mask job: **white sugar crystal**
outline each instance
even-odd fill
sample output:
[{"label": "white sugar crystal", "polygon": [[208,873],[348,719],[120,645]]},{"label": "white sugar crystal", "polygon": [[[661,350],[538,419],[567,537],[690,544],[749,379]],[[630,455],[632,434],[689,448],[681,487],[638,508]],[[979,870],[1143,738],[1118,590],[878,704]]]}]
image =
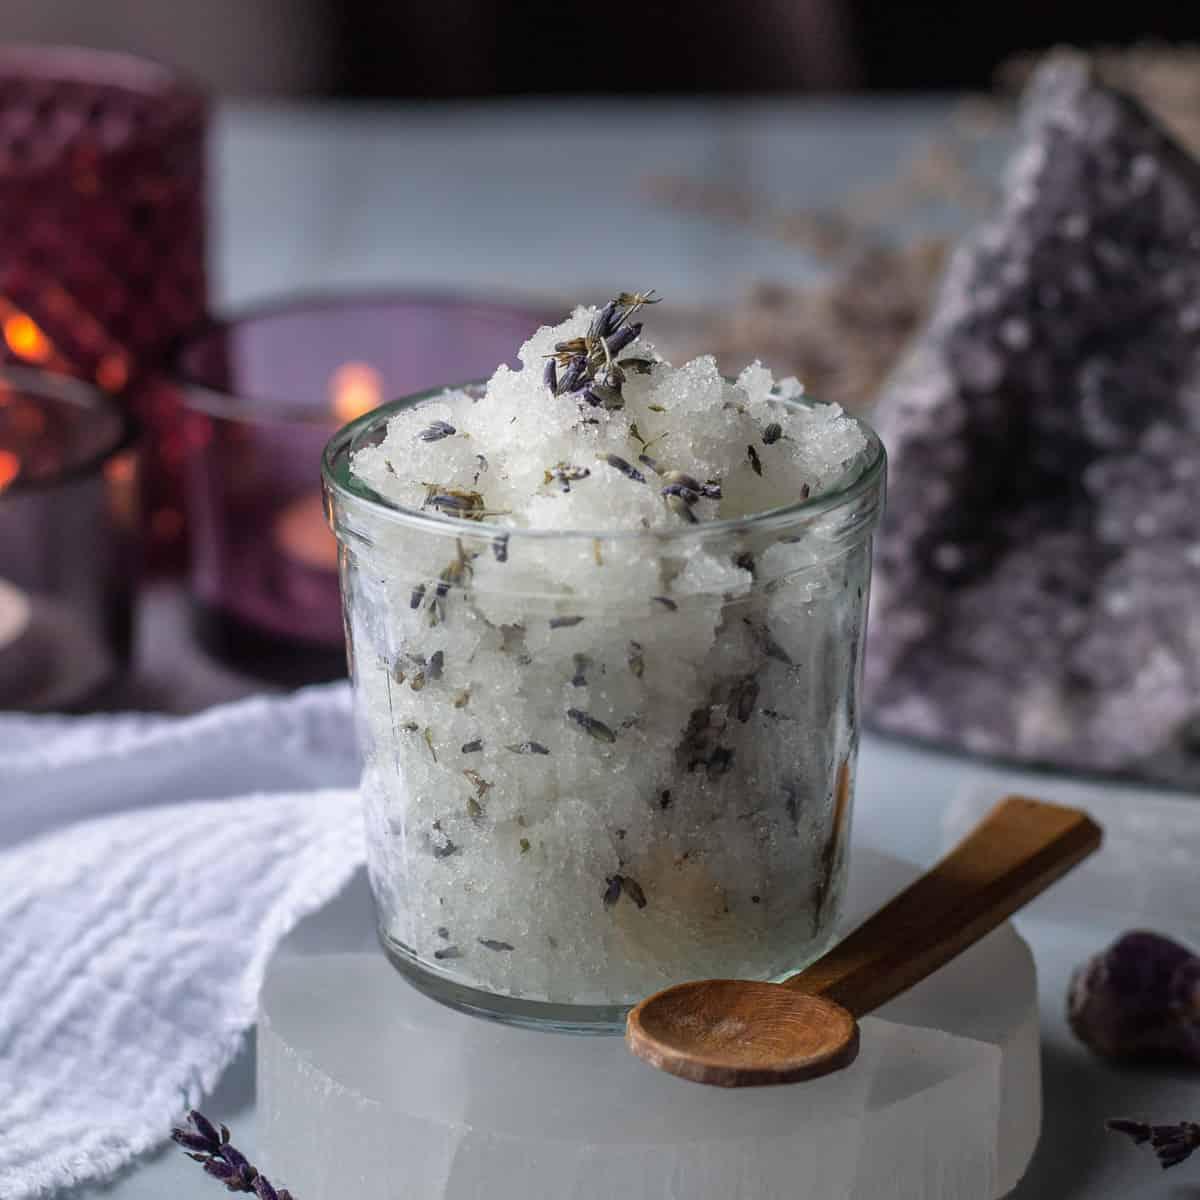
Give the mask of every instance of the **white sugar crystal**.
[{"label": "white sugar crystal", "polygon": [[[708,355],[674,369],[640,337],[616,356],[651,362],[645,373],[629,365],[615,410],[549,391],[542,374],[556,344],[586,335],[597,311],[580,307],[560,326],[540,328],[521,348],[521,369],[498,368],[484,391],[446,391],[391,417],[384,438],[353,453],[353,474],[393,504],[444,516],[445,533],[370,512],[346,543],[351,642],[367,755],[364,781],[371,866],[385,937],[396,953],[455,983],[528,1000],[585,1005],[619,1005],[672,981],[704,974],[777,976],[822,948],[840,900],[842,859],[838,791],[852,779],[853,701],[868,558],[863,544],[836,555],[818,538],[735,531],[716,539],[656,537],[790,505],[835,489],[862,469],[867,438],[838,408],[798,402],[803,389],[754,364],[731,384]],[[663,493],[672,484],[715,494]]]}]

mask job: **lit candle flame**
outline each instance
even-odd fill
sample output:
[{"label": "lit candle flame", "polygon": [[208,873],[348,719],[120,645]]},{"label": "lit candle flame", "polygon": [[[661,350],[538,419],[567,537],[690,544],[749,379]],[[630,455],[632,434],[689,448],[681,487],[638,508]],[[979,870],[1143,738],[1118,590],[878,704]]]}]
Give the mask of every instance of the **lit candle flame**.
[{"label": "lit candle flame", "polygon": [[20,461],[16,454],[7,450],[0,450],[0,493],[7,489],[15,480],[20,473],[21,467]]},{"label": "lit candle flame", "polygon": [[53,347],[49,340],[32,318],[20,311],[12,311],[3,319],[3,331],[4,339],[11,351],[17,356],[27,361],[41,364],[46,362],[53,354]]},{"label": "lit candle flame", "polygon": [[348,422],[379,406],[383,397],[383,378],[375,368],[364,362],[347,362],[336,369],[331,376],[329,385],[332,411],[340,423]]}]

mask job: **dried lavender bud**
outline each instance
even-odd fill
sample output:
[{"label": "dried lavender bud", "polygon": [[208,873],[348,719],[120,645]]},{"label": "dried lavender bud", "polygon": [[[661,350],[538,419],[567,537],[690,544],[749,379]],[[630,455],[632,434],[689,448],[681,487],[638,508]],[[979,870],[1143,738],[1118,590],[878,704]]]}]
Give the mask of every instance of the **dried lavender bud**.
[{"label": "dried lavender bud", "polygon": [[492,939],[477,939],[482,946],[491,950],[501,952],[511,952],[514,948],[512,945],[503,941]]},{"label": "dried lavender bud", "polygon": [[172,1134],[173,1140],[186,1150],[198,1153],[210,1152],[215,1153],[220,1144],[210,1145],[209,1140],[199,1134],[182,1129],[175,1129]]},{"label": "dried lavender bud", "polygon": [[579,615],[573,615],[571,616],[557,616],[549,620],[549,627],[552,629],[567,628],[579,625],[585,618]]},{"label": "dried lavender bud", "polygon": [[630,669],[636,678],[642,679],[644,672],[643,646],[638,641],[630,641],[627,657],[627,662]]},{"label": "dried lavender bud", "polygon": [[632,480],[645,484],[646,480],[644,475],[624,459],[612,453],[608,453],[602,456],[601,460]]},{"label": "dried lavender bud", "polygon": [[667,610],[672,612],[678,610],[678,605],[672,598],[665,596],[655,596],[651,599]]},{"label": "dried lavender bud", "polygon": [[571,489],[570,484],[589,477],[591,473],[589,468],[575,466],[561,461],[551,469],[544,472],[544,483],[558,482],[563,493],[569,493]]},{"label": "dried lavender bud", "polygon": [[485,513],[483,498],[479,493],[451,488],[442,488],[438,485],[426,485],[427,492],[423,507],[431,507],[444,515],[476,520],[481,520]]},{"label": "dried lavender bud", "polygon": [[671,806],[672,800],[672,794],[671,789],[665,789],[661,792],[659,802],[661,810],[666,810]]},{"label": "dried lavender bud", "polygon": [[449,931],[447,927],[443,926],[439,926],[435,931],[437,936],[445,940],[449,940]]},{"label": "dried lavender bud", "polygon": [[463,744],[460,751],[463,754],[470,754],[478,752],[482,750],[483,743],[481,739],[476,739]]},{"label": "dried lavender bud", "polygon": [[492,548],[494,556],[497,561],[502,563],[507,561],[508,555],[509,534],[500,534],[492,541]]},{"label": "dried lavender bud", "polygon": [[778,441],[782,435],[782,425],[774,422],[767,425],[762,434],[762,441],[767,445],[771,445]]},{"label": "dried lavender bud", "polygon": [[461,951],[456,944],[433,951],[435,960],[443,960],[455,959],[461,957]]},{"label": "dried lavender bud", "polygon": [[1091,1049],[1102,1056],[1121,1059],[1174,1057],[1194,1065],[1200,1065],[1200,958],[1175,941],[1145,930],[1127,933],[1075,971],[1068,990],[1067,1016],[1074,1033]]},{"label": "dried lavender bud", "polygon": [[552,396],[556,395],[558,388],[557,366],[555,358],[549,358],[546,363],[543,374],[543,381]]},{"label": "dried lavender bud", "polygon": [[706,499],[719,500],[723,498],[722,487],[720,480],[709,480],[701,485],[700,490],[701,495]]},{"label": "dried lavender bud", "polygon": [[700,492],[681,483],[672,483],[665,486],[660,490],[660,494],[665,497],[676,497],[689,506],[696,503],[700,497]]},{"label": "dried lavender bud", "polygon": [[551,751],[543,745],[535,741],[528,741],[520,743],[508,744],[504,748],[514,753],[521,754],[544,755],[549,755]]},{"label": "dried lavender bud", "polygon": [[230,1131],[222,1124],[219,1136],[210,1122],[194,1109],[187,1116],[192,1129],[177,1128],[172,1131],[172,1137],[194,1161],[200,1163],[207,1174],[223,1183],[228,1191],[255,1195],[261,1200],[292,1200],[290,1193],[284,1189],[277,1190],[230,1142]]},{"label": "dried lavender bud", "polygon": [[426,583],[420,583],[413,588],[410,598],[410,608],[414,610],[418,609],[423,601],[426,593]]},{"label": "dried lavender bud", "polygon": [[228,1190],[232,1192],[249,1191],[247,1187],[242,1186],[241,1171],[222,1159],[213,1158],[203,1162],[203,1170],[226,1185]]},{"label": "dried lavender bud", "polygon": [[587,713],[576,708],[568,708],[566,716],[596,740],[608,743],[615,743],[616,736],[612,729],[603,722]]},{"label": "dried lavender bud", "polygon": [[626,875],[621,877],[622,887],[625,893],[634,903],[638,909],[644,909],[647,905],[647,900],[644,892],[637,881]]},{"label": "dried lavender bud", "polygon": [[660,473],[657,460],[647,454],[643,453],[638,455],[638,461],[642,464],[646,466],[657,474]]},{"label": "dried lavender bud", "polygon": [[753,578],[756,572],[756,566],[754,555],[748,551],[742,551],[735,555],[732,560],[735,566],[750,573]]},{"label": "dried lavender bud", "polygon": [[581,395],[581,399],[592,407],[597,408],[602,407],[603,401],[593,388],[589,387],[582,390]]},{"label": "dried lavender bud", "polygon": [[615,330],[618,322],[621,318],[618,302],[614,299],[607,302],[597,313],[593,320],[589,330],[589,337],[593,339],[609,337]]},{"label": "dried lavender bud", "polygon": [[574,668],[574,674],[571,680],[572,686],[577,688],[587,686],[586,670],[592,666],[592,660],[585,654],[576,652],[573,656]]},{"label": "dried lavender bud", "polygon": [[606,339],[609,353],[614,357],[627,347],[640,336],[643,326],[639,321],[625,326]]},{"label": "dried lavender bud", "polygon": [[1123,1119],[1111,1119],[1106,1122],[1108,1130],[1128,1135],[1137,1146],[1149,1142],[1164,1169],[1178,1165],[1200,1148],[1200,1124],[1186,1121],[1175,1124],[1154,1125]]},{"label": "dried lavender bud", "polygon": [[427,677],[433,680],[437,680],[441,678],[443,673],[445,656],[443,650],[439,649],[432,654],[428,662],[426,670]]},{"label": "dried lavender bud", "polygon": [[433,422],[417,435],[418,439],[425,442],[433,442],[441,440],[456,433],[456,428],[443,420],[438,420]]},{"label": "dried lavender bud", "polygon": [[616,874],[606,879],[606,886],[602,898],[603,906],[610,909],[618,902],[622,889],[622,875]]},{"label": "dried lavender bud", "polygon": [[587,368],[587,359],[581,355],[570,358],[565,370],[559,378],[557,392],[560,396],[574,391],[582,380]]},{"label": "dried lavender bud", "polygon": [[761,461],[753,445],[747,445],[747,452],[751,467],[758,476],[763,476],[763,471]]}]

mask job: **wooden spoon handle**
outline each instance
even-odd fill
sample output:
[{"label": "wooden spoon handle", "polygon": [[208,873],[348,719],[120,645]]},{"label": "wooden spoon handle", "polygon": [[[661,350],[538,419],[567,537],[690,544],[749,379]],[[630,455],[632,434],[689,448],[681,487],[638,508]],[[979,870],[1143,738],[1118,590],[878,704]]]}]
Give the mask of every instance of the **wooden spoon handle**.
[{"label": "wooden spoon handle", "polygon": [[1012,795],[1001,802],[948,856],[882,908],[816,963],[786,981],[787,987],[835,1000],[856,1016],[863,1016],[915,984],[993,929],[1100,846],[1103,831],[1082,811]]}]

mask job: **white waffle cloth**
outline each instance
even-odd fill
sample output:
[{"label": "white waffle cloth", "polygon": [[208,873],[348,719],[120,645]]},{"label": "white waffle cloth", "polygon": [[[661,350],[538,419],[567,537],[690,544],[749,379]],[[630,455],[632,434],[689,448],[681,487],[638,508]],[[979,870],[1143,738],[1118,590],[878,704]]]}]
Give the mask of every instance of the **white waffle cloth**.
[{"label": "white waffle cloth", "polygon": [[0,716],[0,1200],[26,1200],[84,1180],[104,1179],[167,1136],[174,1121],[213,1087],[253,1023],[263,971],[275,946],[301,918],[330,900],[363,859],[361,826],[354,787],[358,773],[348,686],[342,683],[278,699],[255,698],[187,718],[111,716],[80,718]]}]

